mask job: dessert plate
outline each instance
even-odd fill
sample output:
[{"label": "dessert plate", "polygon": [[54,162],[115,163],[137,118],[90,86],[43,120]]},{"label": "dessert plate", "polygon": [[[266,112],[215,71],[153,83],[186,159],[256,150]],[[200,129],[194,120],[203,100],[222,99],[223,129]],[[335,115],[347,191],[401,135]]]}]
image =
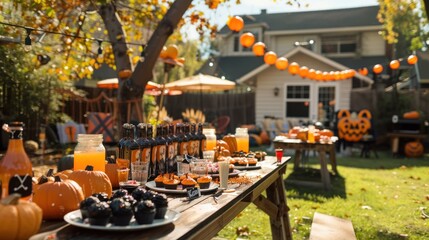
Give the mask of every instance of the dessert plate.
[{"label": "dessert plate", "polygon": [[141,224],[141,225],[137,223],[134,217],[131,220],[130,224],[127,226],[116,226],[110,223],[105,226],[90,225],[87,221],[82,221],[81,213],[79,209],[68,213],[64,216],[64,220],[68,223],[74,226],[83,228],[100,230],[111,231],[129,231],[145,229],[152,228],[164,225],[171,223],[175,221],[179,218],[180,214],[174,210],[168,209],[164,219],[155,219],[152,224]]},{"label": "dessert plate", "polygon": [[250,165],[244,166],[234,166],[235,169],[242,170],[254,170],[261,169],[261,167],[258,163],[257,165],[251,166]]},{"label": "dessert plate", "polygon": [[[185,194],[187,193],[186,189],[168,189],[161,187],[156,187],[156,185],[154,181],[151,181],[146,183],[146,187],[157,192],[167,193],[174,194]],[[209,188],[205,189],[200,189],[200,192],[203,193],[210,192],[215,190],[218,188],[218,184],[211,182]]]}]

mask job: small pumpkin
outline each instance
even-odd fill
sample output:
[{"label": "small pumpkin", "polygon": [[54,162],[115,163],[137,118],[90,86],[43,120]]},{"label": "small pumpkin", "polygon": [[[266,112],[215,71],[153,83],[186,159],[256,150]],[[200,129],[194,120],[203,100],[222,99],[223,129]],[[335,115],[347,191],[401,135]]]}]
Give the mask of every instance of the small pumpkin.
[{"label": "small pumpkin", "polygon": [[63,156],[58,162],[57,165],[57,171],[60,172],[69,169],[73,169],[74,165],[74,155],[71,154]]},{"label": "small pumpkin", "polygon": [[80,202],[84,200],[84,197],[82,189],[75,181],[71,180],[61,180],[60,176],[55,176],[55,182],[47,182],[40,185],[38,189],[33,196],[33,202],[37,204],[43,211],[43,219],[62,219],[65,214],[69,212],[74,210],[79,209]]},{"label": "small pumpkin", "polygon": [[420,113],[417,111],[411,111],[404,113],[403,116],[404,119],[419,119],[420,117]]},{"label": "small pumpkin", "polygon": [[217,140],[216,142],[216,146],[218,147],[222,147],[228,150],[230,150],[229,145],[223,140]]},{"label": "small pumpkin", "polygon": [[54,176],[58,176],[63,180],[69,179],[70,174],[74,171],[70,169],[65,170],[60,172],[56,172],[58,173],[54,174]]},{"label": "small pumpkin", "polygon": [[69,179],[75,181],[82,187],[84,194],[85,198],[90,196],[95,193],[106,192],[110,198],[112,191],[112,185],[109,178],[105,172],[99,171],[94,171],[92,166],[88,165],[85,170],[81,170],[75,171],[70,175]]},{"label": "small pumpkin", "polygon": [[42,175],[34,181],[33,182],[33,193],[35,193],[41,185],[47,182],[54,182],[55,180],[53,174],[53,169],[49,169],[47,173],[44,175]]},{"label": "small pumpkin", "polygon": [[327,129],[322,129],[324,130],[319,131],[319,135],[322,136],[331,137],[333,136],[333,132],[331,130]]},{"label": "small pumpkin", "polygon": [[38,205],[33,202],[26,201],[20,200],[20,194],[11,194],[0,201],[0,219],[2,219],[2,224],[0,224],[0,236],[5,237],[9,239],[28,239],[39,231],[41,225],[42,219],[42,209]]},{"label": "small pumpkin", "polygon": [[407,143],[404,148],[405,155],[410,158],[417,158],[422,156],[424,152],[424,148],[423,144],[419,141],[413,141]]},{"label": "small pumpkin", "polygon": [[225,135],[222,140],[226,142],[229,148],[229,150],[232,154],[233,153],[237,151],[237,141],[235,136],[230,134],[226,135]]}]

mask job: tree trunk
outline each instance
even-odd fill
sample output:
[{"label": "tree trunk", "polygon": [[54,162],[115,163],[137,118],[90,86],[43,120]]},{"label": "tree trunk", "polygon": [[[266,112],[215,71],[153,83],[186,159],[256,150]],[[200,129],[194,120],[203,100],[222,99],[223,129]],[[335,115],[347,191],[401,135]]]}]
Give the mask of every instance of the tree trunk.
[{"label": "tree trunk", "polygon": [[139,61],[132,75],[120,89],[122,99],[128,99],[141,98],[143,95],[145,87],[148,81],[152,79],[153,77],[152,71],[162,49],[169,36],[171,35],[185,12],[189,7],[192,1],[193,0],[175,0],[160,23],[159,24],[149,40],[142,54],[144,61]]}]

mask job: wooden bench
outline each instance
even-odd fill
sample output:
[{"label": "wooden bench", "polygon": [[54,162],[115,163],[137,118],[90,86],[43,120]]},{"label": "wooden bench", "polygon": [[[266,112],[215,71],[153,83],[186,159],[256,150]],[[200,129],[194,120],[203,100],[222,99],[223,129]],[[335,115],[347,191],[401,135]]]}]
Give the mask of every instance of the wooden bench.
[{"label": "wooden bench", "polygon": [[309,240],[355,240],[356,236],[353,228],[352,221],[344,219],[315,212],[311,228],[310,236]]}]

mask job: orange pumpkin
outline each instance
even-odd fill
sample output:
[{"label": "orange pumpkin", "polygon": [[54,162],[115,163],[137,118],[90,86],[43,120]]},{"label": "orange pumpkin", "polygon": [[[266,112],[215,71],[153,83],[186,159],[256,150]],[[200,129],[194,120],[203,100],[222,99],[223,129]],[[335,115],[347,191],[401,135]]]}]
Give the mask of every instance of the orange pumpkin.
[{"label": "orange pumpkin", "polygon": [[300,129],[300,130],[297,134],[297,139],[300,139],[302,141],[307,141],[308,133],[308,129]]},{"label": "orange pumpkin", "polygon": [[233,153],[237,151],[237,141],[235,136],[234,135],[228,134],[229,135],[225,135],[222,140],[226,142],[227,143],[229,147],[229,151],[232,153]]},{"label": "orange pumpkin", "polygon": [[331,137],[333,136],[333,132],[331,130],[327,129],[322,129],[324,130],[319,131],[319,135],[322,136]]},{"label": "orange pumpkin", "polygon": [[230,149],[228,143],[223,140],[217,140],[216,143],[216,147],[222,147],[228,150],[229,151]]},{"label": "orange pumpkin", "polygon": [[61,180],[60,176],[55,176],[55,182],[47,182],[39,186],[38,190],[34,193],[33,198],[33,202],[37,204],[43,211],[43,219],[62,219],[65,214],[69,212],[74,210],[79,209],[80,202],[84,200],[84,197],[82,189],[75,181],[69,180]]},{"label": "orange pumpkin", "polygon": [[337,125],[338,129],[338,134],[339,138],[351,142],[356,142],[360,141],[365,134],[367,134],[371,127],[371,121],[370,123],[371,115],[367,109],[360,111],[357,117],[351,115],[348,110],[343,110],[338,113],[339,120]]},{"label": "orange pumpkin", "polygon": [[417,111],[410,111],[408,112],[407,112],[403,114],[403,118],[408,119],[419,119],[420,117],[420,113]]},{"label": "orange pumpkin", "polygon": [[0,224],[0,234],[1,238],[14,239],[28,239],[39,231],[42,221],[42,209],[33,202],[19,200],[21,195],[16,193],[14,193],[0,200],[0,219],[2,220],[2,224]]},{"label": "orange pumpkin", "polygon": [[405,146],[404,151],[406,156],[410,158],[415,158],[420,157],[422,156],[424,152],[424,148],[423,144],[419,141],[411,141],[413,142],[408,142]]},{"label": "orange pumpkin", "polygon": [[70,174],[74,171],[70,169],[68,169],[63,171],[62,171],[55,174],[54,176],[58,176],[63,180],[69,179]]},{"label": "orange pumpkin", "polygon": [[90,196],[95,193],[105,192],[109,198],[112,194],[112,185],[108,176],[104,172],[100,171],[93,171],[93,166],[88,165],[85,170],[81,170],[75,171],[70,175],[69,179],[75,181],[82,187],[84,194],[85,198]]}]

